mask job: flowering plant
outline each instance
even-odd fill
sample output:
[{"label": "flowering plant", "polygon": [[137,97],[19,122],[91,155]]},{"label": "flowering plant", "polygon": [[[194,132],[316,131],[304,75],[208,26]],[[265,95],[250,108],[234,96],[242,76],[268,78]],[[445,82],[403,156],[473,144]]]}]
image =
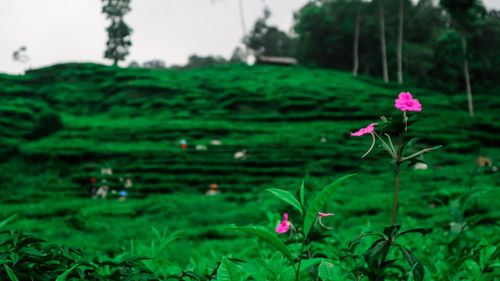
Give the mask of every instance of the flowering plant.
[{"label": "flowering plant", "polygon": [[[351,134],[351,136],[361,136],[367,134],[372,134],[372,143],[369,149],[362,157],[363,158],[371,152],[378,138],[381,148],[385,149],[390,156],[395,167],[395,195],[391,225],[385,228],[383,233],[365,233],[350,242],[349,247],[351,248],[356,246],[358,241],[366,236],[373,235],[380,237],[366,252],[365,257],[368,267],[359,267],[354,270],[355,273],[366,275],[371,280],[378,280],[385,277],[385,273],[386,269],[390,268],[392,263],[385,262],[391,245],[399,247],[404,257],[412,268],[414,279],[418,281],[423,280],[424,273],[424,269],[422,265],[411,251],[399,244],[395,244],[395,239],[402,235],[413,232],[425,233],[424,229],[414,229],[405,231],[401,231],[401,225],[395,225],[399,191],[400,165],[405,162],[413,164],[419,161],[416,157],[433,150],[439,149],[442,146],[429,147],[409,155],[404,155],[405,148],[412,146],[418,139],[414,138],[403,144],[403,139],[404,135],[408,130],[408,124],[413,122],[406,114],[410,111],[419,112],[423,109],[418,99],[414,99],[410,93],[401,92],[395,100],[395,107],[403,112],[403,116],[397,115],[389,119],[381,116],[382,124],[381,129],[377,132],[374,127],[379,123],[374,123]],[[391,134],[397,135],[397,146],[394,146]]]}]

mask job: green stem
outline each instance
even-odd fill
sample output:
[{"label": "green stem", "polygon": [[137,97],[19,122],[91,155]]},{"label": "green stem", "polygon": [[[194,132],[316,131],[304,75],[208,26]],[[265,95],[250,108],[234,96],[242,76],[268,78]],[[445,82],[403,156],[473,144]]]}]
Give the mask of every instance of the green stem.
[{"label": "green stem", "polygon": [[302,256],[304,249],[304,245],[305,247],[306,240],[304,240],[302,244],[301,250],[299,256],[299,262],[298,267],[296,273],[296,281],[299,281],[299,275],[301,266]]},{"label": "green stem", "polygon": [[394,153],[394,155],[396,155],[396,151],[392,142],[392,140],[389,134],[385,133],[385,134],[389,141],[390,147]]},{"label": "green stem", "polygon": [[435,150],[441,147],[442,146],[435,146],[437,147],[427,148],[422,150],[409,156],[405,157],[402,158],[401,161],[402,162],[410,159],[420,155],[427,152],[434,150]]},{"label": "green stem", "polygon": [[396,163],[396,173],[395,192],[395,198],[393,212],[392,222],[392,226],[394,225],[397,211],[397,207],[399,188],[399,181],[400,165],[402,161],[401,156],[402,145],[401,144],[402,140],[402,136],[399,132],[398,139],[398,153]]},{"label": "green stem", "polygon": [[386,143],[377,133],[373,132],[376,137],[380,140],[384,148],[389,152],[392,157],[396,159],[396,155]]}]

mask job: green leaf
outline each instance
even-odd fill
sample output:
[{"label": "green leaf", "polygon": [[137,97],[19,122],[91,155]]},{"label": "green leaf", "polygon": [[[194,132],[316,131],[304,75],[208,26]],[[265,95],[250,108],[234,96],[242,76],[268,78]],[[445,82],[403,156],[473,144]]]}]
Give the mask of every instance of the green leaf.
[{"label": "green leaf", "polygon": [[402,150],[402,154],[404,155],[407,149],[414,145],[414,144],[421,139],[418,138],[414,138],[410,139],[403,147]]},{"label": "green leaf", "polygon": [[1,229],[5,226],[11,221],[15,219],[18,215],[19,214],[15,213],[4,220],[0,222],[0,229]]},{"label": "green leaf", "polygon": [[62,274],[57,277],[56,281],[65,281],[67,277],[71,272],[73,270],[80,265],[78,264],[77,264],[63,272]]},{"label": "green leaf", "polygon": [[487,247],[481,250],[479,259],[481,268],[483,271],[485,268],[487,263],[491,257],[497,250],[497,246],[490,246],[492,247]]},{"label": "green leaf", "polygon": [[333,264],[327,261],[323,260],[319,266],[318,270],[318,274],[320,278],[324,281],[326,281],[333,280],[336,276],[336,274],[335,269]]},{"label": "green leaf", "polygon": [[300,193],[299,194],[301,205],[304,206],[305,189],[305,179],[303,179],[300,189]]},{"label": "green leaf", "polygon": [[392,225],[394,226],[386,227],[384,229],[384,234],[389,238],[393,238],[397,237],[397,234],[401,228],[401,225]]},{"label": "green leaf", "polygon": [[34,248],[23,248],[19,250],[20,253],[24,253],[29,255],[41,257],[45,256],[45,254],[44,254],[38,250]]},{"label": "green leaf", "polygon": [[384,238],[384,235],[380,234],[381,233],[366,232],[353,239],[349,242],[348,247],[351,248],[353,244],[354,244],[363,238],[367,236],[376,235],[374,236],[379,236],[380,238]]},{"label": "green leaf", "polygon": [[422,281],[424,277],[424,272],[425,274],[424,268],[420,262],[413,254],[410,250],[407,249],[400,245],[396,245],[399,246],[404,257],[412,269],[412,273],[415,280],[416,281]]},{"label": "green leaf", "polygon": [[192,271],[183,271],[181,277],[189,277],[191,279],[198,280],[196,281],[201,281],[201,279],[199,275]]},{"label": "green leaf", "polygon": [[241,276],[238,267],[232,262],[225,257],[223,257],[220,265],[217,272],[217,281],[242,281]]},{"label": "green leaf", "polygon": [[266,190],[277,196],[278,198],[296,208],[302,215],[303,213],[301,205],[297,199],[289,192],[284,190],[278,189],[268,189]]},{"label": "green leaf", "polygon": [[233,227],[229,228],[237,231],[241,231],[257,237],[265,241],[270,244],[282,253],[284,257],[286,257],[293,265],[294,260],[291,252],[283,242],[276,236],[268,230],[263,227],[253,226],[247,226],[245,227]]},{"label": "green leaf", "polygon": [[19,280],[15,274],[10,267],[5,264],[4,263],[4,267],[11,281],[19,281]]},{"label": "green leaf", "polygon": [[[311,267],[316,265],[320,263],[323,259],[319,258],[314,258],[310,259],[304,259],[301,261],[301,265],[300,272],[299,274],[304,272]],[[295,270],[292,266],[288,267],[282,272],[281,276],[281,280],[291,280],[295,279]],[[304,279],[300,279],[298,280],[302,280]]]},{"label": "green leaf", "polygon": [[484,279],[481,277],[482,273],[478,264],[472,260],[466,260],[463,265],[464,267],[471,277],[473,277],[473,280],[477,280],[479,281]]},{"label": "green leaf", "polygon": [[268,264],[270,271],[276,274],[282,271],[283,265],[283,255],[279,252],[275,252],[275,254],[269,259]]},{"label": "green leaf", "polygon": [[383,259],[386,255],[389,249],[389,245],[388,240],[384,239],[380,239],[380,240],[375,241],[372,245],[366,252],[364,255],[365,259],[370,266],[373,267],[378,268],[381,264]]},{"label": "green leaf", "polygon": [[421,233],[424,237],[426,234],[426,233],[425,229],[419,228],[415,229],[414,229],[403,231],[397,234],[396,237],[398,237],[404,235],[408,233],[412,233],[416,232]]},{"label": "green leaf", "polygon": [[308,235],[317,217],[319,211],[325,211],[321,209],[332,196],[335,191],[340,187],[342,183],[348,179],[357,174],[350,174],[345,176],[338,179],[325,187],[317,194],[312,203],[307,210],[305,215],[304,226],[304,231],[306,236]]},{"label": "green leaf", "polygon": [[164,253],[169,245],[173,242],[181,238],[181,234],[185,231],[180,230],[172,233],[167,237],[160,242],[160,244],[153,255],[152,254],[152,259],[158,258],[158,257]]}]

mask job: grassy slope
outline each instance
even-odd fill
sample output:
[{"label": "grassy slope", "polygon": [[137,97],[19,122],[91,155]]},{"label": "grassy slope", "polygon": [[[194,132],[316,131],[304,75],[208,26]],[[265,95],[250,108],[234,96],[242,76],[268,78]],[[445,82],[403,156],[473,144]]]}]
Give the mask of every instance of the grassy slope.
[{"label": "grassy slope", "polygon": [[[274,220],[284,207],[262,191],[270,186],[295,189],[303,175],[312,175],[310,190],[346,173],[357,172],[361,174],[342,189],[330,206],[337,214],[334,224],[347,239],[352,238],[369,221],[378,227],[387,224],[391,209],[393,180],[385,160],[359,159],[369,146],[370,138],[350,138],[348,132],[367,125],[385,112],[392,112],[394,99],[400,91],[410,91],[422,102],[423,110],[419,124],[410,133],[425,140],[422,145],[444,144],[444,148],[425,159],[435,165],[433,170],[405,172],[402,179],[401,220],[426,227],[439,226],[447,229],[449,221],[446,206],[429,209],[430,203],[455,197],[467,190],[477,154],[497,158],[500,140],[497,109],[500,105],[500,97],[474,94],[476,118],[467,118],[465,94],[451,96],[412,87],[401,88],[364,77],[354,79],[348,73],[326,70],[234,65],[179,72],[138,69],[120,69],[90,64],[70,64],[35,70],[24,76],[0,75],[0,124],[3,147],[19,149],[3,165],[2,182],[7,187],[0,212],[1,217],[18,211],[21,216],[13,226],[37,233],[48,239],[87,248],[91,251],[111,254],[127,247],[129,239],[148,244],[150,225],[177,229],[188,228],[187,239],[178,243],[178,247],[196,246],[202,254],[217,246],[219,252],[233,252],[243,240],[226,243],[233,236],[222,229],[226,224],[268,223],[267,212],[271,212]],[[90,176],[99,177],[98,172],[106,162],[112,166],[116,175],[108,179],[114,187],[119,188],[118,178],[129,172],[134,177],[134,187],[127,202],[93,201],[86,198],[86,182]],[[26,138],[40,113],[48,110],[57,111],[63,118],[65,129],[51,136],[34,141]],[[483,211],[498,210],[498,187],[482,200]],[[498,174],[478,176],[474,185],[498,186],[500,179]],[[205,191],[212,182],[218,183],[224,194],[216,198],[207,198],[198,194]],[[245,147],[251,156],[245,161],[233,160],[233,153]],[[208,145],[212,137],[220,137],[224,146],[216,147]],[[184,137],[190,146],[187,151],[180,150],[178,143]],[[176,257],[184,262],[196,249],[192,249]],[[208,151],[194,151],[195,144],[207,144]],[[318,142],[321,135],[328,136],[328,143]]]}]

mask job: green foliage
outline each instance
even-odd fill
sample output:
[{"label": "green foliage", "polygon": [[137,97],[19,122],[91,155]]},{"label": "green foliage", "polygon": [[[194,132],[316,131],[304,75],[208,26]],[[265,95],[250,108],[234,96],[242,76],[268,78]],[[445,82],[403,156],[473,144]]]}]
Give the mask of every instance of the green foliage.
[{"label": "green foliage", "polygon": [[[413,280],[418,281],[424,280],[424,268],[422,264],[411,251],[399,244],[395,243],[395,239],[410,233],[420,233],[425,236],[425,230],[421,229],[413,229],[405,231],[401,231],[401,225],[394,225],[384,228],[383,233],[364,233],[349,242],[349,247],[354,248],[356,247],[360,240],[367,236],[377,236],[382,239],[376,240],[366,251],[363,256],[367,266],[359,266],[353,269],[353,273],[365,275],[370,281],[383,280],[386,278],[400,278],[406,274],[413,276]],[[387,259],[391,246],[395,246],[399,248],[404,258],[410,266],[410,270],[407,274],[404,269],[396,263],[397,259]],[[399,274],[394,271],[395,270],[399,271]]]},{"label": "green foliage", "polygon": [[38,139],[43,138],[49,136],[54,133],[63,129],[63,124],[60,115],[54,112],[47,112],[41,114],[37,119],[37,121],[30,135],[30,139]]},{"label": "green foliage", "polygon": [[279,251],[293,264],[294,260],[291,252],[281,240],[268,230],[262,227],[254,226],[248,226],[246,227],[239,227],[229,228],[231,229],[244,232],[257,237],[268,243]]},{"label": "green foliage", "polygon": [[130,37],[132,30],[123,20],[124,15],[131,11],[130,0],[102,0],[103,4],[102,12],[106,14],[107,18],[111,20],[111,25],[106,28],[108,35],[108,40],[106,44],[107,47],[103,57],[113,60],[115,66],[118,62],[124,60],[129,53],[128,49],[132,44]]},{"label": "green foliage", "polygon": [[190,56],[189,55],[188,62],[185,66],[179,68],[186,70],[199,68],[211,66],[223,65],[229,63],[223,57],[217,56],[208,56],[204,57],[195,54]]},{"label": "green foliage", "polygon": [[309,206],[305,214],[304,223],[304,231],[306,236],[308,235],[312,227],[318,216],[318,212],[324,211],[322,208],[331,198],[336,190],[342,185],[344,181],[345,181],[356,174],[351,174],[342,177],[336,180],[332,183],[326,186],[317,194],[312,202]]},{"label": "green foliage", "polygon": [[11,281],[26,280],[55,280],[59,281],[68,280],[131,280],[135,278],[143,278],[140,280],[157,280],[154,274],[145,267],[141,262],[142,258],[134,257],[130,257],[120,262],[108,261],[87,261],[80,250],[64,246],[60,247],[55,245],[42,245],[46,241],[15,231],[5,231],[1,233],[3,243],[0,246],[0,256],[3,266],[0,270],[0,274],[5,274],[9,277]]},{"label": "green foliage", "polygon": [[[461,234],[450,231],[450,203],[469,191],[468,183],[478,154],[492,159],[496,166],[500,137],[495,108],[500,106],[498,95],[478,94],[475,98],[479,112],[473,121],[463,114],[464,99],[414,87],[401,89],[394,85],[384,85],[368,77],[352,78],[350,74],[329,70],[236,65],[212,67],[182,72],[131,68],[119,69],[92,64],[67,64],[29,71],[25,76],[0,75],[1,109],[1,141],[18,149],[0,164],[2,189],[0,216],[5,218],[18,213],[4,228],[17,229],[60,245],[65,244],[85,250],[84,261],[99,262],[99,277],[108,278],[119,269],[129,270],[126,260],[129,256],[152,257],[155,250],[162,249],[155,258],[138,261],[137,269],[144,265],[160,279],[208,280],[216,278],[218,265],[224,255],[238,265],[242,279],[277,280],[294,275],[292,262],[267,242],[259,243],[252,237],[224,230],[228,223],[262,225],[289,249],[297,270],[301,244],[304,240],[302,221],[295,209],[264,190],[275,186],[293,192],[300,186],[295,200],[309,208],[318,190],[345,174],[356,172],[363,176],[349,178],[349,185],[328,199],[323,210],[337,214],[322,221],[333,230],[317,227],[310,231],[310,240],[301,255],[300,280],[317,280],[321,258],[332,263],[341,280],[357,280],[352,270],[366,265],[362,255],[378,237],[369,235],[354,244],[350,252],[340,250],[349,239],[363,232],[383,228],[389,217],[393,179],[385,160],[360,161],[360,151],[369,145],[370,139],[350,137],[348,133],[377,120],[379,116],[393,108],[393,101],[401,90],[409,91],[423,103],[422,120],[411,128],[412,136],[422,139],[406,150],[408,156],[422,148],[444,143],[447,150],[425,155],[424,160],[433,164],[432,168],[402,173],[399,210],[406,229],[423,227],[427,237],[404,235],[396,240],[420,260],[425,269],[425,280],[465,280],[470,276],[466,266],[477,272],[470,261],[477,263],[484,280],[494,280],[499,272],[497,248],[488,259],[486,253],[498,243],[498,188],[500,179],[490,166],[474,177],[475,188],[492,187],[486,196],[477,196],[463,207],[463,220],[475,219]],[[121,203],[113,193],[105,200],[87,199],[87,184],[91,176],[101,179],[100,170],[107,161],[113,169],[114,175],[107,177],[110,187],[117,190],[123,186],[119,179],[130,172],[134,182],[129,198]],[[26,139],[41,112],[56,111],[64,122],[64,128],[47,137],[32,141]],[[387,260],[395,260],[386,280],[409,279],[411,268],[398,248],[391,247]],[[279,214],[287,210],[299,233],[289,236],[274,233]],[[68,280],[86,267],[79,258],[53,274],[52,280],[77,264],[82,264],[69,273]],[[211,183],[217,183],[222,191],[218,196],[204,196]],[[243,161],[233,159],[233,153],[244,148],[248,150],[249,157]],[[168,237],[180,229],[186,229],[174,243]],[[178,140],[188,139],[188,150],[180,150]],[[222,140],[223,146],[210,146],[213,137]],[[196,144],[207,145],[208,151],[194,150]],[[318,142],[322,134],[328,136],[328,143]],[[5,263],[23,281],[11,262]],[[0,266],[0,275],[8,279],[4,266]],[[140,274],[151,275],[144,273],[128,275],[140,281]],[[299,179],[308,175],[302,187]],[[150,229],[153,222],[158,231]]]},{"label": "green foliage", "polygon": [[226,258],[224,257],[222,260],[217,272],[217,281],[242,281],[241,276],[239,271],[236,265],[232,262]]},{"label": "green foliage", "polygon": [[[496,80],[500,73],[497,62],[499,57],[498,48],[492,49],[492,46],[497,46],[500,32],[500,19],[494,11],[487,12],[479,0],[443,0],[440,7],[429,0],[412,1],[404,0],[403,64],[405,81],[435,89],[450,95],[454,95],[465,90],[462,65],[463,59],[459,33],[452,28],[468,32],[468,53],[471,84],[473,93],[481,92],[493,94],[498,92]],[[357,15],[361,15],[359,41],[359,73],[370,75],[374,77],[381,77],[380,49],[372,46],[379,46],[378,1],[359,1],[336,0],[332,1],[313,1],[306,4],[296,13],[294,31],[298,36],[295,41],[294,52],[299,61],[305,65],[346,70],[353,70],[353,40]],[[398,31],[399,1],[384,1],[384,8],[389,74],[394,76],[389,79],[395,80],[397,64],[396,58]]]},{"label": "green foliage", "polygon": [[[301,203],[289,192],[284,190],[276,189],[267,189],[267,190],[275,195],[281,200],[291,205],[292,206],[303,215],[303,211]],[[303,198],[301,198],[302,203],[303,202]]]},{"label": "green foliage", "polygon": [[275,26],[268,26],[267,21],[271,15],[270,11],[267,7],[264,11],[264,15],[255,22],[254,26],[249,35],[245,37],[243,41],[247,48],[259,55],[271,56],[286,57],[291,56],[292,46],[293,41],[286,33],[280,30]]}]

